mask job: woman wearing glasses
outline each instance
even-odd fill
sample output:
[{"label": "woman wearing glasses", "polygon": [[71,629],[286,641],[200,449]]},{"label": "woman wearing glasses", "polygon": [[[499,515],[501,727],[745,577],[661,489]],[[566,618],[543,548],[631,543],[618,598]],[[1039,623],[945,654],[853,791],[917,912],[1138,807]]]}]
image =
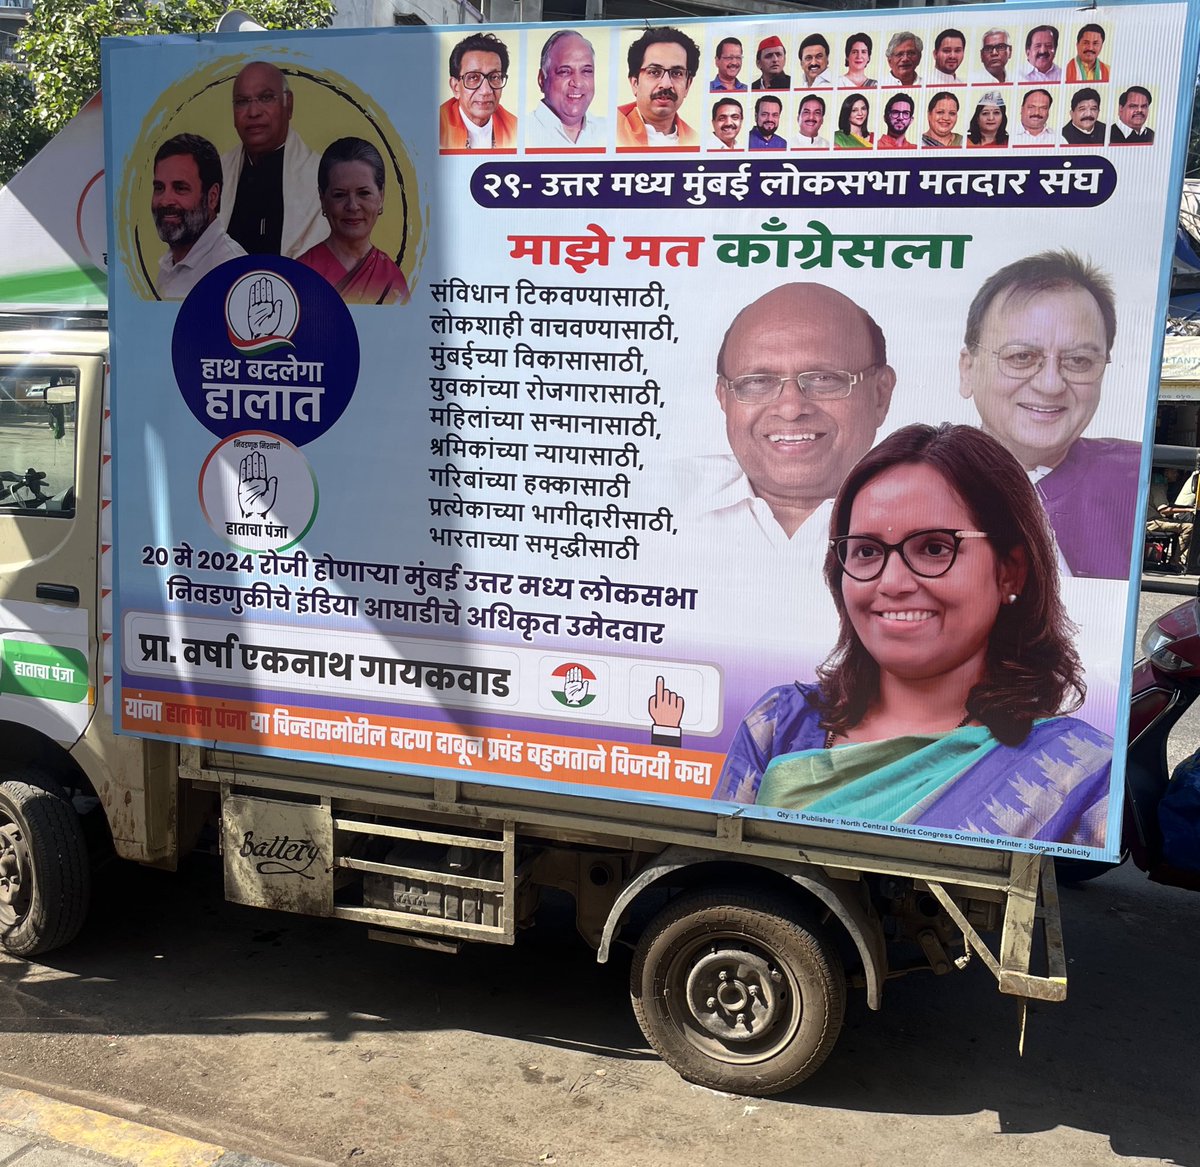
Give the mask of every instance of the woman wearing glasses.
[{"label": "woman wearing glasses", "polygon": [[825,575],[841,620],[838,643],[812,683],[772,689],[747,715],[729,752],[715,797],[856,819],[1009,837],[1101,845],[1106,821],[1111,740],[1083,721],[1064,715],[1083,700],[1081,672],[1059,595],[1054,548],[1037,498],[1022,468],[996,441],[974,427],[911,425],[896,432],[863,458],[849,475],[835,500]]},{"label": "woman wearing glasses", "polygon": [[408,288],[403,274],[390,257],[373,245],[372,234],[384,206],[385,168],[380,152],[371,144],[361,138],[348,137],[336,140],[324,151],[319,164],[317,179],[321,210],[329,225],[329,237],[298,257],[298,261],[314,270],[332,284],[347,304],[389,304],[408,301]]},{"label": "woman wearing glasses", "polygon": [[499,103],[508,78],[509,64],[508,48],[502,40],[490,33],[468,35],[454,46],[449,59],[449,84],[453,96],[439,107],[439,140],[441,149],[447,151],[462,150],[512,152],[517,144],[518,119]]}]

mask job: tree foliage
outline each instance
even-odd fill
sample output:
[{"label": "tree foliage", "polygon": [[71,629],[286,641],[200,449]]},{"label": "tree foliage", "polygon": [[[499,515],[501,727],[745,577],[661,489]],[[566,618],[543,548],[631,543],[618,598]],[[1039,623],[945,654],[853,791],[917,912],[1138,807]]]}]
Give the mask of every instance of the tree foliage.
[{"label": "tree foliage", "polygon": [[[100,39],[107,36],[211,33],[228,5],[221,0],[39,0],[18,42],[17,53],[27,63],[34,93],[31,115],[39,126],[50,133],[57,132],[101,86]],[[269,29],[327,28],[334,14],[333,0],[246,0],[237,4],[255,21]]]},{"label": "tree foliage", "polygon": [[34,91],[25,72],[10,64],[0,64],[0,185],[5,183],[49,140],[50,134],[33,120]]}]

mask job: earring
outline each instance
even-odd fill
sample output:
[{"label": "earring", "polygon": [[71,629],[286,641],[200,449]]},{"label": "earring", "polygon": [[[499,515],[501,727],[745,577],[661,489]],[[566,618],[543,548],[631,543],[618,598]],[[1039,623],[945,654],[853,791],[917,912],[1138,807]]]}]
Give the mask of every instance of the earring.
[{"label": "earring", "polygon": [[1019,594],[1009,594],[1006,598],[1006,602],[1010,605],[1015,604],[1019,598]]}]

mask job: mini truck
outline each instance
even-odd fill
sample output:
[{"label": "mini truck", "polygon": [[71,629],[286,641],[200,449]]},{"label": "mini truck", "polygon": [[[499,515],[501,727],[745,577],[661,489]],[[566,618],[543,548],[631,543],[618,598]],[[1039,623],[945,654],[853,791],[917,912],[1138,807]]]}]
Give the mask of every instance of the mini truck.
[{"label": "mini truck", "polygon": [[[454,952],[465,942],[512,944],[551,887],[572,895],[579,932],[606,962],[615,943],[633,944],[630,999],[648,1042],[685,1078],[715,1088],[760,1096],[786,1090],[817,1070],[838,1039],[848,988],[862,991],[872,1010],[883,1006],[885,980],[915,970],[947,975],[978,959],[1003,991],[1023,999],[1062,1000],[1067,989],[1053,860],[1036,854],[927,841],[919,837],[884,837],[748,818],[511,789],[459,780],[287,761],[113,733],[107,418],[108,336],[103,330],[0,332],[0,378],[8,391],[0,408],[0,523],[3,674],[0,683],[0,945],[13,956],[34,957],[69,942],[84,923],[93,886],[92,860],[109,849],[124,860],[170,869],[214,826],[219,830],[227,898],[240,904],[360,921],[376,939]],[[1045,971],[1033,971],[1035,936],[1044,936]]]},{"label": "mini truck", "polygon": [[[513,55],[505,62],[476,28],[110,40],[104,52],[108,223],[99,212],[105,166],[77,154],[95,148],[99,98],[0,195],[0,229],[20,244],[0,266],[0,305],[23,312],[0,331],[0,949],[30,959],[72,941],[112,859],[172,870],[192,851],[220,849],[226,898],[241,905],[361,922],[372,939],[454,953],[467,943],[514,944],[548,891],[572,898],[577,930],[601,960],[631,948],[630,1001],[648,1043],[687,1081],[752,1096],[783,1092],[813,1075],[837,1043],[849,990],[880,1010],[887,979],[918,971],[944,977],[978,963],[1020,1002],[1064,1000],[1068,983],[1053,858],[1117,859],[1119,782],[1096,796],[1098,831],[1088,839],[922,825],[920,813],[852,817],[714,798],[714,783],[751,700],[784,676],[811,675],[838,636],[825,581],[774,550],[718,564],[724,537],[680,531],[665,492],[667,454],[696,455],[706,434],[731,447],[711,387],[726,305],[713,317],[715,286],[742,310],[782,282],[821,279],[873,305],[921,305],[923,329],[892,327],[887,358],[904,374],[888,425],[947,419],[942,395],[920,400],[921,371],[955,364],[964,305],[1022,237],[1030,251],[1116,239],[1132,223],[1166,255],[1188,111],[1177,97],[1200,36],[1193,0],[1105,8],[1121,78],[1153,86],[1157,138],[1141,151],[912,154],[902,158],[688,156],[702,85],[676,123],[677,152],[647,156],[635,106],[620,105],[586,158],[532,142],[532,115],[501,149],[459,149],[454,102],[532,99],[546,26],[495,27]],[[244,118],[287,117],[312,157],[357,140],[373,240],[401,275],[384,302],[346,304],[330,279],[288,255],[237,256],[203,275],[178,303],[154,284],[169,267],[151,202],[159,144],[207,137],[208,156],[241,158],[229,98],[252,65],[264,91],[238,97]],[[1128,450],[1143,433],[1157,334],[1124,321],[1165,296],[1165,273],[1126,239],[1100,254],[1121,294],[1105,425]],[[1109,577],[1071,584],[1090,637],[1082,651],[1098,735],[1120,740],[1126,730],[1132,584]],[[643,83],[620,73],[644,30],[594,24],[595,89],[611,107]],[[515,580],[551,584],[530,613],[438,588],[459,574],[517,601]],[[689,21],[683,42],[705,55],[732,29],[748,46],[767,33],[751,21]],[[356,611],[349,576],[378,572],[377,610]],[[564,483],[591,491],[510,532]],[[875,366],[828,364],[846,380],[841,408]],[[453,51],[469,41],[475,79],[473,90],[455,74]],[[885,22],[873,14],[821,13],[868,28],[884,44]],[[811,364],[799,364],[776,388],[799,401]],[[968,43],[998,19],[986,6],[968,14]],[[629,533],[568,532],[581,513]],[[460,477],[490,494],[429,498]],[[1051,4],[1027,20],[1076,21],[1074,8]],[[910,25],[931,43],[941,20],[933,8]],[[770,19],[795,43],[805,15]],[[770,597],[804,597],[777,624]],[[586,581],[588,613],[560,600]],[[820,651],[799,661],[793,648],[811,631]],[[775,453],[809,458],[791,431]],[[1138,45],[1180,42],[1178,61]],[[793,244],[813,261],[784,274]],[[430,589],[401,596],[406,571]],[[707,416],[685,391],[704,383]],[[280,595],[309,607],[271,610]]]}]

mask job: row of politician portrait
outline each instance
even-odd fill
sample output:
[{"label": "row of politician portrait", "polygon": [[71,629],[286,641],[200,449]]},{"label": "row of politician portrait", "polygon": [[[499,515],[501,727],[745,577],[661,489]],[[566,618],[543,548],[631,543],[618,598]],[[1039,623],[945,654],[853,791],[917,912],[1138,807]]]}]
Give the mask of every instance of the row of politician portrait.
[{"label": "row of politician portrait", "polygon": [[153,284],[160,299],[181,300],[207,272],[229,259],[248,254],[284,255],[312,268],[331,283],[348,304],[391,304],[408,300],[407,280],[394,258],[378,247],[373,237],[389,196],[400,199],[379,146],[363,137],[343,136],[314,151],[292,124],[296,101],[287,77],[275,64],[255,60],[239,70],[230,87],[230,115],[238,143],[222,154],[205,135],[181,129],[155,147],[149,206],[158,238],[167,248],[158,258]]},{"label": "row of politician portrait", "polygon": [[[846,41],[846,73],[836,73],[828,65],[828,44],[820,33],[799,40],[804,83],[794,86],[784,67],[786,47],[778,34],[763,38],[758,45],[759,78],[748,85],[729,71],[743,60],[741,40],[727,36],[718,41],[708,102],[699,102],[695,84],[702,63],[701,47],[686,30],[664,26],[626,34],[618,46],[601,31],[557,29],[541,42],[529,111],[521,116],[505,102],[516,68],[508,42],[494,33],[475,33],[453,42],[447,60],[450,95],[439,108],[439,147],[444,152],[586,151],[727,148],[772,149],[801,148],[870,147],[877,133],[901,149],[911,142],[908,129],[897,125],[906,106],[913,137],[933,147],[962,139],[973,108],[998,106],[1016,144],[1150,144],[1153,91],[1144,84],[1111,85],[1109,65],[1098,57],[1105,43],[1104,29],[1093,23],[1080,31],[1076,57],[1065,71],[1054,63],[1058,32],[1050,25],[1030,29],[1030,68],[1021,71],[997,60],[988,41],[1011,49],[1007,31],[996,28],[982,34],[980,52],[992,64],[971,75],[963,63],[967,37],[957,29],[942,30],[936,41],[935,68],[920,69],[925,42],[915,33],[899,32],[889,40],[889,62],[898,52],[908,64],[880,80],[867,71],[874,43],[868,33],[854,33]],[[620,51],[618,91],[630,100],[606,102],[607,54]],[[902,90],[903,99],[894,103],[883,91]],[[1027,93],[1039,94],[1024,117]],[[740,116],[739,135],[727,120]],[[712,132],[700,124],[712,112]],[[527,33],[529,54],[538,49]],[[1047,38],[1047,57],[1038,38]],[[717,126],[719,108],[727,121]]]},{"label": "row of politician portrait", "polygon": [[[748,100],[733,96],[714,97],[711,106],[711,132],[702,143],[706,151],[820,150],[997,149],[1012,147],[1098,147],[1154,144],[1154,130],[1148,124],[1153,97],[1147,88],[1135,85],[1113,97],[1116,117],[1110,123],[1105,120],[1108,99],[1097,88],[1085,86],[1055,93],[1040,87],[962,91],[937,90],[920,95],[903,91],[883,95],[858,91],[829,98],[819,94],[787,96],[763,94]],[[1064,106],[1056,119],[1054,106]]]}]

